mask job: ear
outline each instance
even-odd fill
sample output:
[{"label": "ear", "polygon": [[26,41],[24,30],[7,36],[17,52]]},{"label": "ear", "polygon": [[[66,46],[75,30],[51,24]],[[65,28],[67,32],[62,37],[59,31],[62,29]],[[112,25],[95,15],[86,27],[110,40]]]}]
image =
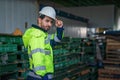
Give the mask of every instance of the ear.
[{"label": "ear", "polygon": [[41,21],[43,19],[39,18],[38,17],[38,21]]},{"label": "ear", "polygon": [[37,24],[41,24],[41,18],[37,18]]}]

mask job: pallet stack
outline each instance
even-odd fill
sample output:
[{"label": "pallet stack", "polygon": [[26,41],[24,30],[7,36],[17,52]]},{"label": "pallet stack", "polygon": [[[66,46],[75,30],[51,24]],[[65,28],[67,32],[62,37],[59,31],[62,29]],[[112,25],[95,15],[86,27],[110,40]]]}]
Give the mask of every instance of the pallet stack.
[{"label": "pallet stack", "polygon": [[[88,39],[75,38],[65,37],[61,43],[61,44],[57,46],[53,49],[54,51],[54,55],[55,71],[54,80],[65,80],[63,79],[72,80],[97,80],[96,76],[95,76],[97,73],[97,69],[96,67],[92,67],[87,63],[89,63],[93,64],[95,60],[95,45],[94,41],[90,41]],[[86,45],[86,44],[88,41],[90,42]],[[92,78],[93,77],[95,78]]]},{"label": "pallet stack", "polygon": [[99,73],[98,71],[99,76],[98,80],[120,80],[120,41],[119,39],[118,41],[116,36],[107,36],[106,44],[107,42],[106,47],[106,56],[104,62],[103,60],[104,64],[104,68],[103,69],[99,69]]},{"label": "pallet stack", "polygon": [[[82,62],[87,63],[89,66],[90,71],[89,76],[90,77],[86,80],[97,80],[98,74],[97,75],[98,70],[97,66],[95,65],[97,65],[96,58],[96,41],[93,39],[86,38],[82,40],[82,54],[83,52],[82,57],[83,58]],[[85,80],[87,79],[82,79]]]},{"label": "pallet stack", "polygon": [[20,52],[16,55],[18,55],[17,64],[18,71],[17,74],[17,80],[25,80],[27,76],[27,74],[29,70],[29,60],[28,55],[26,51],[22,52]]},{"label": "pallet stack", "polygon": [[71,79],[75,78],[73,79],[77,78],[78,74],[79,76],[78,69],[79,71],[80,67],[82,67],[80,64],[80,53],[81,49],[80,44],[81,43],[80,39],[70,38],[67,37],[63,39],[62,43],[59,44],[61,45],[55,46],[55,48],[53,50],[54,56],[55,72],[54,80],[61,80],[67,77]]},{"label": "pallet stack", "polygon": [[[17,69],[18,71],[17,66],[16,60],[17,58],[16,52],[20,50],[22,50],[22,48],[21,44],[19,44],[21,41],[19,37],[16,37],[16,38],[10,35],[1,34],[0,37],[0,76],[1,80],[6,80],[10,78],[11,76],[12,75],[16,73],[17,73]],[[16,77],[15,75],[14,77]]]},{"label": "pallet stack", "polygon": [[[91,39],[86,38],[84,39],[83,39],[81,44],[82,48],[82,50],[83,60],[81,60],[85,63],[88,63],[90,65],[96,65],[95,56],[96,58],[96,41]],[[85,59],[84,60],[84,58],[85,58]]]},{"label": "pallet stack", "polygon": [[28,57],[25,53],[24,50],[24,48],[21,36],[16,36],[5,34],[0,34],[0,80],[5,80],[14,79],[18,79],[21,75],[19,71],[21,71],[21,69],[24,64],[28,65],[29,64],[25,61],[29,58]]},{"label": "pallet stack", "polygon": [[[86,42],[83,41],[87,39],[75,38],[65,37],[62,42],[53,48],[54,60],[54,64],[55,72],[54,79],[52,80],[61,80],[65,79],[72,80],[97,80],[94,78],[92,78],[96,72],[96,68],[94,67],[89,66],[88,62],[89,63],[94,63],[94,56],[95,52],[94,47],[94,41],[89,41],[91,42],[86,45]],[[29,64],[28,55],[23,46],[23,44],[21,36],[1,35],[0,38],[0,74],[0,80],[6,80],[10,79],[25,80],[27,76]]]}]

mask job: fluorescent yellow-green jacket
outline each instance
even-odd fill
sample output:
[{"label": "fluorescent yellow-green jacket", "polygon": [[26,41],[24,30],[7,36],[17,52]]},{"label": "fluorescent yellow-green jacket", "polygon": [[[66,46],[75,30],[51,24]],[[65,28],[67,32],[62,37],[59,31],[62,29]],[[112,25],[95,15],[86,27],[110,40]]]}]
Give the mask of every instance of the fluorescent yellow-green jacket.
[{"label": "fluorescent yellow-green jacket", "polygon": [[[57,42],[57,41],[60,42],[60,38],[56,38],[58,37],[56,35],[58,32],[56,34],[50,35],[44,30],[35,25],[31,25],[33,26],[27,30],[26,31],[24,34],[22,38],[23,38],[24,45],[28,50],[29,59],[30,63],[30,69],[34,71],[37,75],[43,76],[48,73],[54,73],[54,69],[53,58],[53,53],[52,48],[50,44],[50,41],[53,40]],[[62,28],[61,31],[63,30]]]}]

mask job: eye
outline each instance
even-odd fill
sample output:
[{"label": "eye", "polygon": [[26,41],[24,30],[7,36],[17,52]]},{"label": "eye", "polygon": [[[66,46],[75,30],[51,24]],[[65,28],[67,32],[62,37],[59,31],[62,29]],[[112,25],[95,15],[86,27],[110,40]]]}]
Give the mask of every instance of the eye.
[{"label": "eye", "polygon": [[48,23],[49,21],[52,25],[53,24],[53,20],[48,20],[47,18],[46,22]]},{"label": "eye", "polygon": [[49,21],[52,23],[53,25],[53,21]]},{"label": "eye", "polygon": [[49,22],[49,20],[46,20],[46,22]]}]

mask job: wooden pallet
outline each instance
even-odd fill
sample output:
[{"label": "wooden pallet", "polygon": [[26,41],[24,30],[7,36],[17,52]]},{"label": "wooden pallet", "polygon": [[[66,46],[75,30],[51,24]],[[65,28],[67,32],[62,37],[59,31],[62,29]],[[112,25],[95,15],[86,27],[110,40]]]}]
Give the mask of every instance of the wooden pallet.
[{"label": "wooden pallet", "polygon": [[114,58],[106,58],[106,60],[111,61],[120,62],[120,59]]},{"label": "wooden pallet", "polygon": [[118,61],[114,61],[110,60],[112,61],[106,60],[104,60],[103,63],[104,63],[104,67],[108,67],[110,70],[112,66],[114,69],[116,69],[114,68],[119,69],[120,67],[120,62]]},{"label": "wooden pallet", "polygon": [[107,45],[106,48],[108,50],[119,50],[120,49],[120,45]]},{"label": "wooden pallet", "polygon": [[104,66],[104,69],[116,70],[120,70],[120,68],[119,67],[111,66]]},{"label": "wooden pallet", "polygon": [[108,41],[107,46],[113,46],[111,45],[116,46],[120,46],[120,42],[112,42],[114,43],[109,42]]},{"label": "wooden pallet", "polygon": [[105,74],[100,74],[99,77],[110,78],[118,79],[119,78],[120,80],[120,74],[116,75],[117,74],[111,74],[105,73],[107,74],[103,73]]},{"label": "wooden pallet", "polygon": [[120,80],[120,79],[116,79],[112,78],[114,79],[110,78],[106,78],[98,77],[98,80]]},{"label": "wooden pallet", "polygon": [[21,78],[26,78],[29,71],[25,69],[21,70],[23,69],[17,71],[19,72],[17,74],[19,79],[17,80],[25,80]]},{"label": "wooden pallet", "polygon": [[87,70],[82,70],[84,71],[80,72],[80,75],[84,75],[89,73],[90,71],[90,69],[85,69]]},{"label": "wooden pallet", "polygon": [[106,42],[111,43],[109,42],[114,43],[120,43],[120,41],[119,40],[111,39],[108,38],[106,41]]},{"label": "wooden pallet", "polygon": [[108,69],[99,69],[98,73],[99,77],[98,80],[120,80],[120,70],[116,70]]},{"label": "wooden pallet", "polygon": [[105,64],[114,64],[112,65],[116,64],[120,64],[119,60],[117,63],[117,61],[113,61],[105,60],[102,62]]},{"label": "wooden pallet", "polygon": [[107,42],[106,48],[107,52],[109,50],[119,50],[120,48],[120,41],[113,39],[109,39],[108,37]]},{"label": "wooden pallet", "polygon": [[107,40],[112,41],[118,41],[119,42],[120,41],[120,37],[118,36],[106,36]]},{"label": "wooden pallet", "polygon": [[99,75],[103,74],[107,74],[105,73],[109,74],[113,74],[120,75],[120,70],[116,70],[106,69],[99,69],[98,72]]},{"label": "wooden pallet", "polygon": [[26,80],[26,78],[18,77],[17,80]]},{"label": "wooden pallet", "polygon": [[108,50],[107,49],[106,54],[109,54],[120,55],[120,50]]},{"label": "wooden pallet", "polygon": [[111,58],[120,60],[120,55],[113,55],[115,54],[111,55],[110,54],[105,56],[107,57],[105,58]]}]

